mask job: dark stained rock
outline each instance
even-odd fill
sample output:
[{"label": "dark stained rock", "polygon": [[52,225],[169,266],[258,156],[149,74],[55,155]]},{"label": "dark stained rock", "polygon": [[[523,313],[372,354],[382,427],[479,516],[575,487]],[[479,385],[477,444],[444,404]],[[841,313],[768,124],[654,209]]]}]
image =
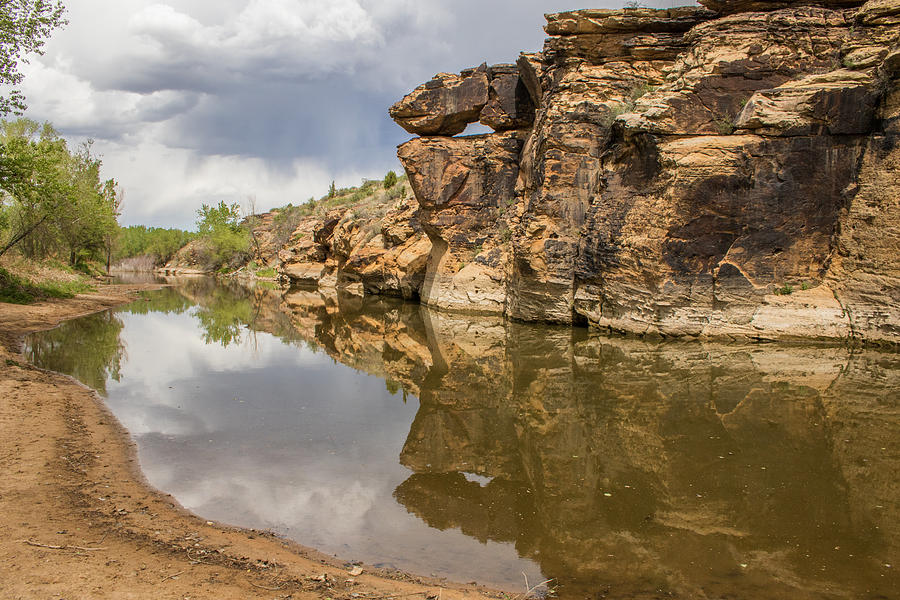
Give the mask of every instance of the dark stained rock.
[{"label": "dark stained rock", "polygon": [[757,91],[750,99],[734,123],[736,129],[771,135],[807,135],[822,134],[841,135],[870,133],[874,125],[878,91],[870,75],[853,71],[839,70],[821,75],[813,75],[784,84],[774,89]]},{"label": "dark stained rock", "polygon": [[534,104],[525,83],[521,80],[518,68],[514,65],[495,65],[489,68],[490,85],[489,92],[489,100],[481,112],[479,121],[497,131],[530,127],[534,120]]},{"label": "dark stained rock", "polygon": [[521,53],[517,61],[517,65],[521,81],[526,88],[532,100],[533,106],[540,107],[543,95],[543,89],[541,78],[543,72],[542,57],[540,54],[528,53]]}]

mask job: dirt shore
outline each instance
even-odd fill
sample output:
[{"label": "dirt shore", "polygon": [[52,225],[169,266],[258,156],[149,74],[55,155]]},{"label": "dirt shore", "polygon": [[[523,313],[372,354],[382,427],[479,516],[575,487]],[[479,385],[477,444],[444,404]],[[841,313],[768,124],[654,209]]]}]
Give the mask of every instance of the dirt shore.
[{"label": "dirt shore", "polygon": [[133,443],[96,393],[66,376],[29,366],[20,354],[21,338],[29,332],[51,328],[63,320],[95,312],[126,302],[145,286],[100,286],[98,292],[68,300],[47,301],[25,307],[0,303],[0,599],[207,598],[327,598],[335,600],[440,599],[454,600],[497,597],[482,587],[456,585],[362,566],[362,573],[332,558],[263,532],[228,527],[204,521],[182,509],[172,498],[149,487],[138,470]]}]

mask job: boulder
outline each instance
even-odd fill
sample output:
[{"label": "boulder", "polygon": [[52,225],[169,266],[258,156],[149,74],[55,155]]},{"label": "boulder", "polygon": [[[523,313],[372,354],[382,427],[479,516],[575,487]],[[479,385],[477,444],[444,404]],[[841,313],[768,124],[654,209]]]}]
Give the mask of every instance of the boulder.
[{"label": "boulder", "polygon": [[431,80],[420,86],[389,108],[389,115],[403,128],[410,133],[418,135],[435,135],[452,136],[464,131],[468,124],[478,121],[481,112],[489,100],[488,93],[489,83],[486,64],[474,69],[463,70],[459,75],[443,73],[437,75]]}]

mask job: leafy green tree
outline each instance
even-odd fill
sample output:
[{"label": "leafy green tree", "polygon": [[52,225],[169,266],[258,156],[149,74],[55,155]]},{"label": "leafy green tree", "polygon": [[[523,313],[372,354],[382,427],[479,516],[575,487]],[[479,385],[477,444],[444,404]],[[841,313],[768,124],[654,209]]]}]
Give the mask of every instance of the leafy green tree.
[{"label": "leafy green tree", "polygon": [[29,257],[46,256],[58,248],[58,233],[54,227],[55,217],[64,207],[68,193],[67,179],[70,156],[65,143],[49,125],[40,125],[33,121],[21,119],[13,122],[4,122],[0,128],[0,166],[0,188],[3,192],[2,200],[8,215],[8,227],[6,244],[0,250],[1,255],[20,242],[24,252]]},{"label": "leafy green tree", "polygon": [[384,189],[389,189],[396,185],[398,180],[397,174],[393,170],[389,170],[385,177],[384,176],[383,185]]},{"label": "leafy green tree", "polygon": [[113,179],[101,183],[100,176],[101,161],[91,154],[91,140],[81,145],[77,152],[69,157],[68,163],[67,200],[54,215],[56,225],[69,255],[70,265],[75,266],[93,258],[104,258],[108,261],[111,248],[111,237],[117,227],[117,218],[119,213],[121,193],[118,185]]},{"label": "leafy green tree", "polygon": [[216,265],[235,264],[246,258],[250,243],[250,236],[248,230],[241,225],[240,210],[238,204],[227,205],[223,200],[216,206],[210,206],[203,204],[197,212],[197,225],[200,238],[205,241]]},{"label": "leafy green tree", "polygon": [[121,228],[113,242],[113,260],[115,261],[142,256],[148,256],[153,257],[153,263],[157,265],[164,264],[173,258],[176,252],[197,237],[194,233],[173,228],[161,228],[140,225]]},{"label": "leafy green tree", "polygon": [[25,119],[0,123],[0,203],[3,207],[4,229],[0,230],[0,256],[18,244],[25,255],[34,258],[53,256],[65,257],[74,267],[89,260],[108,257],[113,236],[118,227],[117,220],[122,193],[114,180],[102,181],[100,177],[101,161],[91,154],[91,142],[84,143],[75,153],[70,152],[66,143],[49,124],[41,124]]},{"label": "leafy green tree", "polygon": [[35,0],[0,0],[0,85],[11,86],[11,91],[6,95],[0,95],[0,116],[12,113],[20,114],[25,108],[25,99],[20,90],[15,88],[23,81],[23,75],[19,70],[20,63],[27,63],[27,54],[42,54],[42,47],[52,31],[66,23],[63,17],[65,9],[61,1]]}]

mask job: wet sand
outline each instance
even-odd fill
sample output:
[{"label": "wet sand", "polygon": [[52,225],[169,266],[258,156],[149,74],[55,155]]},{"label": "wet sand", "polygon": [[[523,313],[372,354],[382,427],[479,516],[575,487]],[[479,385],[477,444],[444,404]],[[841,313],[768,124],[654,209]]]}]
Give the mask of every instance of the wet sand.
[{"label": "wet sand", "polygon": [[0,524],[0,598],[181,598],[330,598],[334,600],[406,598],[474,599],[499,596],[481,587],[457,585],[398,572],[362,567],[362,573],[341,561],[264,532],[234,528],[202,520],[181,508],[171,497],[151,489],[141,475],[131,439],[93,391],[69,377],[32,367],[20,355],[21,340],[25,334],[54,327],[61,321],[100,311],[133,300],[137,292],[156,287],[151,285],[99,286],[97,293],[23,306],[0,303]]}]

